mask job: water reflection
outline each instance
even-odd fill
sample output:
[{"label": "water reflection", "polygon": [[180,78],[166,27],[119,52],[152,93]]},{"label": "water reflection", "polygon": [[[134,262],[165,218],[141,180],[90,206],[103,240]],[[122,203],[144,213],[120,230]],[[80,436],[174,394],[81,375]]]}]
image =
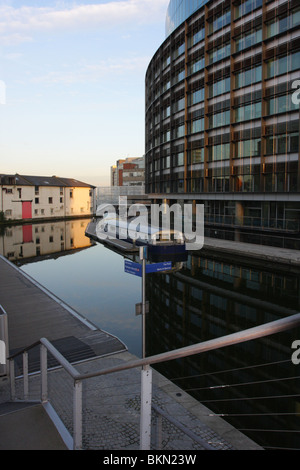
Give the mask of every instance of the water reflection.
[{"label": "water reflection", "polygon": [[[296,269],[291,271],[272,266],[252,266],[240,260],[222,260],[212,254],[203,255],[199,252],[190,256],[184,268],[178,273],[162,276],[152,275],[147,277],[147,290],[150,303],[150,313],[146,322],[147,356],[175,349],[240,331],[296,313],[300,310],[300,272]],[[226,419],[262,445],[273,447],[300,448],[299,434],[290,432],[299,428],[299,395],[299,367],[291,363],[291,343],[300,337],[299,329],[239,345],[158,366],[159,370],[218,414],[226,415]]]},{"label": "water reflection", "polygon": [[88,248],[92,245],[91,241],[85,236],[84,231],[88,221],[84,219],[29,224],[18,225],[3,227],[0,239],[0,254],[11,261],[19,261],[19,265],[32,259],[35,261],[39,258],[42,259],[43,257],[56,254],[58,256],[76,250]]}]

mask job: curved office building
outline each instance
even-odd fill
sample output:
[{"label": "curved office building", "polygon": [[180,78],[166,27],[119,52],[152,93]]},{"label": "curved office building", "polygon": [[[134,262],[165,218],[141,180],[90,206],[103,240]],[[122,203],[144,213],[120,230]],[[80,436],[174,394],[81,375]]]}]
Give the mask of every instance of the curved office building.
[{"label": "curved office building", "polygon": [[300,200],[299,129],[300,67],[300,9],[298,0],[171,0],[167,11],[166,38],[150,62],[146,75],[146,189],[152,200],[158,202],[205,203],[206,235],[264,243],[268,235],[268,243],[299,249]]}]

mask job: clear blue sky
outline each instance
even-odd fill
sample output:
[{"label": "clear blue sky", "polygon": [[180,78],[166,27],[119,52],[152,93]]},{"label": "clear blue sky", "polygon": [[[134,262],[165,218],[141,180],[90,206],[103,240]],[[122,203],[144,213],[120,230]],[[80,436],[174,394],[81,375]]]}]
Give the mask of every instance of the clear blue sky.
[{"label": "clear blue sky", "polygon": [[[165,38],[165,17],[169,0],[60,0],[56,1],[14,0],[0,1],[0,173],[13,173],[72,177],[97,185],[109,185],[110,166],[118,159],[129,156],[138,157],[144,155],[144,119],[145,73],[150,60]],[[4,83],[6,89],[4,105],[3,90]]]}]

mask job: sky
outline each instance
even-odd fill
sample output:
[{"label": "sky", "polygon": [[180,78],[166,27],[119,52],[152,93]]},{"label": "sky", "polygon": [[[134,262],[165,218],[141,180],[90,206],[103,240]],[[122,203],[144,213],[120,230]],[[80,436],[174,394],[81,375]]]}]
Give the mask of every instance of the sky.
[{"label": "sky", "polygon": [[56,1],[16,0],[0,0],[0,173],[32,175],[70,177],[98,186],[108,186],[110,182],[110,168],[119,158],[140,157],[145,153],[145,75],[149,62],[165,38],[165,19],[169,0],[60,0]]}]

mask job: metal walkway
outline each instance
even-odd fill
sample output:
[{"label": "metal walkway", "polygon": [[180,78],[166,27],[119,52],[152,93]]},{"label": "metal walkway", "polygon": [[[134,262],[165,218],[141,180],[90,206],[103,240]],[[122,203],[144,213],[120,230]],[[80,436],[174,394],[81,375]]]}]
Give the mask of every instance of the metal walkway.
[{"label": "metal walkway", "polygon": [[41,404],[21,404],[9,403],[4,405],[0,405],[0,450],[67,450],[67,447],[53,423],[44,408]]}]

